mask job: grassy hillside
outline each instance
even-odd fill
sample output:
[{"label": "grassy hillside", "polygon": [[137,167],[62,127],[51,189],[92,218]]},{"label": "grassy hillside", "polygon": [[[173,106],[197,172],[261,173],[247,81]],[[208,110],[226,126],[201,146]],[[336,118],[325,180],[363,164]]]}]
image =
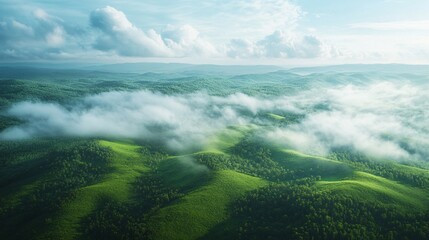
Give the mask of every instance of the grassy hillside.
[{"label": "grassy hillside", "polygon": [[209,139],[204,149],[208,151],[220,153],[224,153],[228,151],[227,150],[231,148],[240,142],[245,136],[253,131],[258,128],[256,125],[242,125],[240,126],[231,126],[219,132]]},{"label": "grassy hillside", "polygon": [[307,155],[294,150],[288,149],[282,149],[275,152],[273,158],[279,162],[282,165],[289,169],[293,169],[301,174],[308,176],[314,175],[321,176],[325,180],[329,180],[340,179],[351,175],[352,171],[352,168],[346,164],[341,162],[329,159],[323,157]]},{"label": "grassy hillside", "polygon": [[266,185],[266,182],[258,178],[227,170],[213,173],[212,179],[206,185],[191,192],[176,203],[160,210],[151,220],[152,229],[155,239],[197,239],[203,236],[209,232],[211,228],[228,219],[229,214],[227,206],[233,201],[237,199],[247,191],[255,189]]},{"label": "grassy hillside", "polygon": [[348,195],[354,199],[358,199],[362,201],[371,202],[392,206],[406,213],[412,211],[422,212],[423,211],[427,211],[429,208],[428,202],[429,198],[429,193],[423,190],[405,185],[380,177],[368,173],[360,172],[355,172],[349,179],[336,181],[321,181],[317,183],[316,188],[321,191],[327,190],[331,193]]},{"label": "grassy hillside", "polygon": [[103,140],[98,142],[101,146],[109,148],[113,151],[113,156],[108,164],[110,172],[104,176],[100,182],[78,189],[73,200],[61,209],[57,215],[52,220],[52,229],[48,233],[44,234],[42,238],[65,239],[74,239],[79,236],[79,231],[82,220],[95,210],[100,201],[106,198],[122,202],[131,200],[132,190],[131,191],[132,184],[143,172],[147,172],[149,168],[143,165],[142,156],[139,152],[140,147],[129,143],[107,141]]},{"label": "grassy hillside", "polygon": [[[17,147],[3,146],[3,152],[20,150],[26,154],[16,156],[8,162],[4,162],[1,171],[7,173],[2,176],[1,221],[5,224],[1,230],[2,239],[19,239],[23,237],[73,239],[102,236],[127,236],[132,239],[142,237],[153,239],[195,239],[218,236],[240,238],[250,232],[241,232],[258,222],[268,230],[291,220],[259,219],[260,213],[256,215],[255,209],[265,209],[264,214],[280,210],[267,205],[258,207],[247,213],[249,219],[255,218],[251,224],[244,215],[246,205],[274,201],[273,206],[279,201],[286,201],[278,198],[289,191],[300,193],[291,196],[321,196],[320,200],[312,200],[303,203],[314,204],[316,211],[318,205],[315,201],[328,204],[330,197],[337,198],[343,204],[359,204],[375,207],[366,214],[376,214],[383,209],[393,209],[394,217],[406,222],[419,221],[418,226],[426,221],[423,214],[429,210],[429,191],[425,188],[415,187],[374,174],[361,171],[346,162],[304,154],[293,150],[274,147],[269,150],[246,137],[253,127],[229,128],[216,135],[204,151],[178,156],[167,156],[130,141],[115,141],[99,140],[87,145],[75,140],[68,140],[66,147],[59,143],[43,152],[22,143],[16,143]],[[403,172],[409,174],[420,174],[428,171],[415,167],[404,167]],[[88,171],[71,182],[65,181],[72,176],[78,176],[83,166],[89,167]],[[335,219],[338,209],[334,208],[331,212],[320,213]],[[15,226],[24,230],[16,234],[12,232]],[[300,201],[283,203],[296,205],[297,212]],[[102,151],[107,151],[105,156],[96,161],[98,155],[103,156]],[[399,164],[392,164],[396,168],[401,169]],[[68,159],[69,165],[60,159]],[[30,218],[28,212],[36,213]],[[262,197],[270,200],[255,200]],[[52,176],[51,171],[60,173]],[[90,181],[91,175],[98,176]],[[418,219],[409,218],[415,214]],[[36,146],[43,146],[43,141]]]}]

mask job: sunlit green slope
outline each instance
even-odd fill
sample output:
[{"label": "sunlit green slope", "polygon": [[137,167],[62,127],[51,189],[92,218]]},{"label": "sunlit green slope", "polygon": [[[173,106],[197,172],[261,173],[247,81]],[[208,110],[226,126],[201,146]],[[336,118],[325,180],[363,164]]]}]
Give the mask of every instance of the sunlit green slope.
[{"label": "sunlit green slope", "polygon": [[132,192],[131,185],[135,180],[139,176],[150,169],[143,165],[141,154],[138,152],[140,147],[130,143],[106,141],[103,140],[98,142],[101,146],[110,148],[114,153],[108,166],[112,170],[101,181],[95,184],[81,188],[77,191],[74,199],[62,209],[53,219],[52,229],[43,235],[42,238],[65,239],[74,239],[79,236],[79,230],[81,227],[81,221],[92,212],[96,210],[97,206],[102,199],[106,198],[113,199],[117,201],[130,201]]},{"label": "sunlit green slope", "polygon": [[155,239],[198,239],[206,234],[215,226],[228,218],[228,204],[237,199],[247,191],[255,189],[264,186],[266,182],[258,178],[227,170],[213,173],[212,179],[204,186],[189,193],[176,203],[162,209],[151,219],[152,231],[155,231]]},{"label": "sunlit green slope", "polygon": [[[1,236],[6,239],[18,239],[24,237],[39,239],[78,239],[86,237],[85,226],[89,219],[100,211],[107,200],[123,206],[132,206],[143,204],[136,191],[137,180],[143,176],[155,176],[166,188],[178,190],[177,196],[145,213],[145,228],[149,237],[157,239],[198,239],[216,232],[222,233],[224,227],[231,229],[235,227],[236,222],[230,221],[231,213],[231,205],[251,191],[280,183],[267,177],[271,174],[252,170],[255,166],[284,168],[289,175],[295,178],[320,176],[311,188],[315,192],[350,197],[360,202],[371,203],[393,208],[405,213],[429,211],[429,193],[426,189],[408,185],[404,182],[397,181],[359,170],[347,162],[309,155],[293,150],[271,146],[270,159],[242,159],[247,157],[234,149],[243,142],[247,134],[252,132],[253,126],[226,129],[213,137],[202,151],[178,156],[168,156],[151,166],[147,160],[150,156],[137,144],[130,141],[115,141],[99,140],[87,148],[104,149],[110,153],[107,162],[92,163],[90,158],[84,160],[74,159],[75,168],[79,171],[79,161],[86,161],[86,164],[100,164],[97,173],[99,177],[70,189],[71,195],[61,202],[56,210],[43,210],[39,215],[30,217],[23,211],[19,210],[29,197],[38,192],[42,188],[56,179],[49,171],[62,171],[60,167],[51,167],[45,160],[44,156],[56,148],[46,149],[44,154],[40,153],[28,158],[32,150],[8,165],[4,165],[1,170],[5,175],[1,178],[2,208],[2,219],[8,219],[8,226],[16,226],[23,231],[15,236],[12,230],[2,229]],[[205,156],[211,156],[213,161],[236,161],[232,164],[225,164],[218,168],[209,167],[200,159]],[[428,171],[415,167],[403,166],[404,173],[423,175]],[[253,161],[263,161],[258,165],[248,165]],[[401,164],[393,164],[396,168],[401,169]],[[237,164],[248,164],[244,167],[237,167]],[[25,211],[35,211],[32,207]],[[52,161],[58,158],[45,158]],[[38,202],[29,201],[37,206]],[[240,155],[233,159],[234,154]],[[67,164],[67,160],[60,163]],[[60,153],[62,148],[58,146]]]}]

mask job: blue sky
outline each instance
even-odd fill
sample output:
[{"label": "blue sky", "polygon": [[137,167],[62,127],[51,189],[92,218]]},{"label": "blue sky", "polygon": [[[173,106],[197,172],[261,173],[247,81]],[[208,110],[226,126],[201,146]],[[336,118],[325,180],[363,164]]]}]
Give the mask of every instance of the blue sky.
[{"label": "blue sky", "polygon": [[149,61],[204,63],[304,65],[351,63],[413,63],[424,64],[429,63],[429,1],[423,0],[363,0],[359,1],[329,0],[320,1],[310,0],[245,0],[227,1],[217,0],[197,1],[183,0],[169,1],[163,0],[129,1],[119,0],[107,1],[97,0],[76,2],[72,1],[37,0],[0,0],[0,61],[42,61],[125,62]]}]

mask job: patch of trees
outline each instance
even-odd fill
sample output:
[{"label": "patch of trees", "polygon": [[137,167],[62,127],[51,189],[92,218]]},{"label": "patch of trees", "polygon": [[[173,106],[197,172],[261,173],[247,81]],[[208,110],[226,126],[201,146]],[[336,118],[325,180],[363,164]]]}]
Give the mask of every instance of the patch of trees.
[{"label": "patch of trees", "polygon": [[400,167],[396,166],[390,162],[373,160],[363,154],[361,154],[345,149],[341,149],[334,151],[330,154],[329,158],[340,161],[345,162],[350,165],[354,166],[357,170],[364,171],[380,176],[390,179],[402,182],[416,187],[425,188],[429,188],[429,177],[425,174],[407,170]]},{"label": "patch of trees", "polygon": [[158,149],[149,145],[147,146],[142,146],[140,149],[140,153],[145,156],[144,157],[143,160],[145,164],[146,165],[151,168],[154,169],[158,168],[160,162],[165,159],[169,155],[166,152],[160,149]]},{"label": "patch of trees", "polygon": [[257,139],[253,139],[252,137],[246,137],[244,139],[229,150],[229,154],[217,154],[207,153],[199,154],[194,157],[196,162],[206,165],[209,169],[216,170],[228,169],[251,175],[275,182],[279,182],[308,177],[315,177],[320,179],[320,174],[318,174],[317,169],[292,169],[285,165],[273,160],[273,150],[262,142]]},{"label": "patch of trees", "polygon": [[100,201],[99,208],[86,219],[82,222],[82,226],[80,239],[147,239],[149,235],[147,224],[147,216],[135,211],[127,204],[107,199]]},{"label": "patch of trees", "polygon": [[[5,116],[1,115],[0,116],[0,131],[3,131],[5,129],[13,126],[22,123],[21,121],[15,118]],[[1,98],[0,101],[0,111],[2,110],[1,107]]]},{"label": "patch of trees", "polygon": [[4,171],[4,174],[1,174],[0,178],[3,179],[7,173],[13,172],[20,171],[20,166],[23,166],[36,159],[41,158],[47,159],[47,153],[54,151],[59,145],[66,144],[71,144],[70,141],[60,139],[54,140],[40,140],[6,141],[0,141],[0,153],[2,157],[0,161],[0,171]]},{"label": "patch of trees", "polygon": [[[152,91],[167,94],[183,94],[204,91],[212,95],[224,96],[239,92],[254,96],[277,96],[295,92],[302,88],[301,84],[296,85],[288,81],[269,81],[262,78],[257,81],[237,81],[225,76],[210,76],[202,74],[196,77],[194,73],[185,74],[187,73],[179,74],[175,77],[168,76],[167,78],[157,76],[149,77],[145,77],[140,74],[132,74],[79,71],[57,70],[51,70],[19,69],[7,69],[3,68],[0,77],[0,109],[4,109],[14,103],[19,101],[30,100],[38,100],[65,103],[69,103],[73,100],[86,95],[112,91],[120,91],[146,89]],[[10,71],[9,75],[6,71]]]},{"label": "patch of trees", "polygon": [[284,181],[289,180],[295,178],[294,171],[285,168],[281,166],[276,162],[268,158],[261,158],[260,161],[246,158],[236,155],[231,155],[217,154],[205,153],[203,154],[199,154],[194,156],[195,161],[202,164],[206,165],[210,169],[215,170],[219,170],[228,169],[273,181]]},{"label": "patch of trees", "polygon": [[[38,155],[38,151],[45,152],[36,148],[44,145],[35,141],[34,147],[30,142],[28,145],[21,144],[21,149],[24,154],[17,154],[18,157],[25,158],[28,160],[16,159],[8,163],[2,170],[12,172],[15,170],[16,174],[3,181],[4,185],[12,184],[16,181],[27,181],[22,178],[30,178],[29,181],[36,176],[40,181],[35,186],[33,190],[29,190],[20,200],[19,205],[9,206],[0,205],[0,222],[5,223],[0,227],[4,228],[2,233],[16,231],[19,226],[21,221],[27,222],[37,218],[49,216],[57,211],[66,203],[73,199],[76,189],[92,184],[100,180],[104,174],[109,171],[108,162],[112,154],[109,149],[99,146],[95,141],[77,141],[73,143],[66,141],[60,141],[56,143],[50,142],[55,146],[56,150],[44,155]],[[12,144],[8,148],[17,150]]]},{"label": "patch of trees", "polygon": [[164,206],[176,200],[184,195],[179,189],[166,185],[161,177],[155,171],[143,175],[136,180],[134,184],[134,196],[132,201],[126,202],[119,202],[109,199],[105,199],[99,203],[99,208],[83,221],[83,234],[82,238],[95,239],[151,239],[151,233],[147,222],[152,213]]},{"label": "patch of trees", "polygon": [[65,203],[74,197],[74,190],[84,186],[90,185],[100,180],[105,173],[109,172],[108,162],[112,155],[112,153],[109,149],[102,147],[95,142],[91,141],[71,148],[66,147],[58,149],[48,156],[49,161],[46,167],[49,169],[49,177],[47,181],[42,182],[39,188],[29,196],[22,201],[27,206],[32,206],[36,209],[49,211],[59,209]]},{"label": "patch of trees", "polygon": [[312,179],[305,181],[274,184],[264,188],[250,192],[244,197],[235,202],[232,206],[232,212],[233,220],[239,224],[227,234],[231,239],[429,239],[429,213],[408,213],[396,208],[371,202],[363,202],[349,196],[332,194],[328,192],[317,192],[312,186]]}]

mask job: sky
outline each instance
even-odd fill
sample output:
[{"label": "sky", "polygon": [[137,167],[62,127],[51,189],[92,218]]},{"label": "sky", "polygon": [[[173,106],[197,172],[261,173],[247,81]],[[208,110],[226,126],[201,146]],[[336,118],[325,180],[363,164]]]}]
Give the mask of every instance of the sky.
[{"label": "sky", "polygon": [[316,1],[312,0],[210,0],[202,1],[180,0],[173,1],[159,0],[138,1],[134,0],[87,1],[23,0],[0,0],[0,62],[59,62],[137,62],[141,61],[234,64],[318,65],[352,63],[392,63],[429,64],[429,0],[367,0],[355,1],[333,0]]}]

